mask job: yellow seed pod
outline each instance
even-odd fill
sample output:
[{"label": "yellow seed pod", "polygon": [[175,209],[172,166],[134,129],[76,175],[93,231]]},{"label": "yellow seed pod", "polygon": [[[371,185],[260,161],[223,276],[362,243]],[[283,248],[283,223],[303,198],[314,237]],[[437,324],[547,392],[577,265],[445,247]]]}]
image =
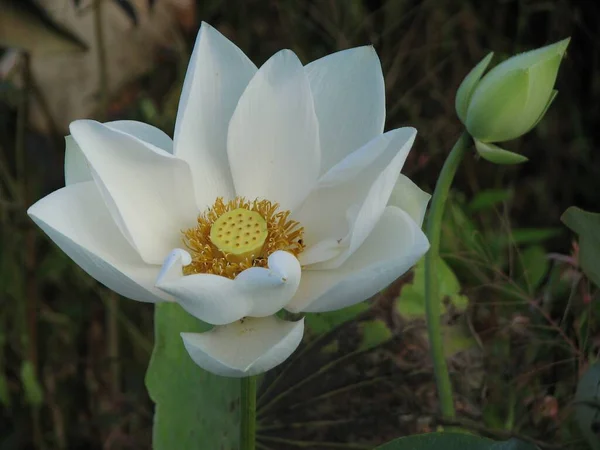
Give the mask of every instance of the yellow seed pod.
[{"label": "yellow seed pod", "polygon": [[210,240],[219,250],[225,254],[229,254],[239,258],[244,258],[250,256],[258,257],[262,250],[268,234],[267,222],[259,213],[242,208],[237,208],[222,215],[213,223],[210,233]]}]

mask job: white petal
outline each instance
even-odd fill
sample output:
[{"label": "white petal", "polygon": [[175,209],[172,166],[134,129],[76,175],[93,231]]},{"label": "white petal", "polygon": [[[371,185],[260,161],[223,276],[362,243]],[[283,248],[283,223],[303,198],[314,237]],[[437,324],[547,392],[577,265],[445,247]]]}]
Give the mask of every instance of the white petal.
[{"label": "white petal", "polygon": [[73,138],[77,141],[91,168],[94,179],[115,221],[126,238],[138,252],[144,261],[150,264],[161,264],[168,253],[181,242],[181,230],[195,224],[198,211],[195,202],[190,170],[186,162],[178,159],[166,152],[133,136],[110,128],[94,121],[74,121],[70,127]]},{"label": "white petal", "polygon": [[189,64],[180,100],[175,129],[175,155],[188,162],[193,173],[196,196],[199,208],[203,209],[211,205],[219,195],[228,199],[234,196],[233,185],[229,168],[226,149],[228,125],[240,96],[257,69],[241,50],[210,25],[202,23]]},{"label": "white petal", "polygon": [[285,209],[292,210],[303,201],[316,183],[319,173],[320,158],[318,136],[318,125],[309,84],[304,69],[295,54],[289,50],[283,50],[271,57],[259,70],[249,84],[240,99],[229,126],[228,143],[228,153],[236,194],[250,199],[264,198],[277,202]]},{"label": "white petal", "polygon": [[218,326],[206,333],[181,333],[186,348],[194,362],[204,369],[218,375],[230,377],[241,377],[257,375],[271,369],[285,361],[296,349],[302,340],[304,325],[304,320],[293,322],[284,321],[274,316],[263,318],[247,318],[240,322],[236,322],[226,326]]},{"label": "white petal", "polygon": [[384,80],[379,59],[372,46],[364,46],[334,53],[308,64],[305,68],[310,84],[315,104],[315,110],[318,118],[321,149],[321,173],[324,173],[352,152],[358,149],[383,132],[385,119],[385,97]]},{"label": "white petal", "polygon": [[77,183],[89,181],[93,181],[92,175],[87,161],[83,153],[71,135],[65,137],[65,160],[64,164],[65,184],[66,186]]},{"label": "white petal", "polygon": [[173,296],[178,303],[188,312],[194,316],[208,323],[218,325],[228,324],[246,316],[250,311],[252,305],[250,297],[240,290],[233,280],[220,276],[209,274],[197,274],[184,276],[183,267],[191,262],[191,256],[185,250],[175,249],[167,257],[156,281],[156,287],[162,291]]},{"label": "white petal", "polygon": [[[150,125],[140,122],[128,120],[123,120],[104,123],[108,127],[129,134],[172,154],[173,143],[169,136],[161,130]],[[93,180],[90,168],[83,153],[74,139],[70,135],[65,138],[66,143],[65,156],[65,184],[67,185],[85,181],[89,181]]]},{"label": "white petal", "polygon": [[301,265],[295,256],[285,251],[276,251],[268,257],[268,269],[255,267],[245,270],[237,276],[234,282],[243,284],[245,290],[252,292],[252,307],[248,315],[254,317],[263,317],[275,314],[289,302],[296,292],[300,283],[301,275]]},{"label": "white petal", "polygon": [[[309,251],[300,255],[302,265],[319,263],[319,268],[335,268],[340,266],[360,245],[369,234],[381,216],[384,210],[416,135],[414,128],[402,128],[390,131],[374,139],[362,148],[351,154],[325,174],[319,182],[319,186],[309,197],[293,218],[301,223],[305,230],[305,240]],[[322,241],[337,242],[337,253],[334,258],[320,261],[313,257],[310,261],[303,259],[311,254],[311,246],[320,245]],[[329,252],[322,254],[325,256],[333,254],[333,249],[328,246]]]},{"label": "white petal", "polygon": [[130,120],[121,120],[117,121],[108,122],[104,125],[114,130],[122,132],[137,138],[158,148],[172,154],[173,152],[173,141],[165,132],[151,125],[141,122]]},{"label": "white petal", "polygon": [[146,264],[124,238],[113,221],[94,183],[89,181],[65,187],[43,198],[29,208],[28,213],[40,228],[77,264],[91,276],[112,290],[130,299],[147,302],[155,302],[171,298],[153,287],[160,267]]},{"label": "white petal", "polygon": [[372,233],[361,246],[338,270],[303,270],[301,283],[297,293],[286,309],[293,312],[322,312],[340,309],[360,302],[369,298],[384,288],[411,268],[429,248],[428,240],[419,227],[407,213],[395,207],[387,207]]},{"label": "white petal", "polygon": [[421,189],[405,175],[401,174],[393,190],[388,203],[391,206],[395,206],[400,208],[409,214],[415,223],[422,228],[425,214],[431,195]]},{"label": "white petal", "polygon": [[332,259],[341,254],[344,249],[340,245],[339,240],[333,239],[325,239],[320,241],[313,245],[308,246],[299,256],[303,266],[307,266]]},{"label": "white petal", "polygon": [[271,315],[282,309],[296,293],[300,280],[300,266],[298,260],[292,255],[283,251],[274,252],[268,259],[269,268],[250,268],[241,273],[233,280],[221,276],[206,274],[183,275],[183,267],[191,262],[191,256],[184,250],[176,249],[167,258],[156,283],[158,288],[174,297],[186,311],[205,322],[217,325],[227,324],[248,316],[261,317]]}]

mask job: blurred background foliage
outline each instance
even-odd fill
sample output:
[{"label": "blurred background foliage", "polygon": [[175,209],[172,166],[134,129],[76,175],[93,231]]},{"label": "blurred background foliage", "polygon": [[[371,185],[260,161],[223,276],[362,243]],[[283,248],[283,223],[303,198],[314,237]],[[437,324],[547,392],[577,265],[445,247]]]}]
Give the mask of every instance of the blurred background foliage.
[{"label": "blurred background foliage", "polygon": [[[64,136],[70,121],[86,117],[108,120],[127,118],[149,122],[172,134],[179,92],[195,35],[201,20],[211,23],[260,65],[277,50],[290,47],[306,63],[334,51],[371,42],[380,56],[387,85],[387,128],[414,125],[420,134],[403,171],[430,193],[447,152],[461,130],[454,112],[454,94],[464,75],[491,49],[498,58],[573,36],[556,84],[560,94],[539,127],[507,148],[526,154],[531,161],[519,166],[497,167],[471,156],[460,170],[444,226],[442,284],[446,349],[456,390],[457,425],[483,435],[503,439],[514,435],[545,448],[589,449],[575,423],[573,397],[582,374],[597,358],[600,341],[600,301],[597,289],[579,271],[575,238],[560,222],[561,213],[572,204],[594,212],[600,210],[600,133],[600,6],[590,0],[511,0],[482,2],[473,0],[100,0],[0,0],[0,179],[0,449],[149,449],[153,410],[143,382],[152,346],[152,306],[119,299],[76,267],[26,218],[26,207],[63,184]],[[339,312],[308,316],[305,343],[289,362],[264,377],[259,396],[259,444],[261,449],[365,449],[399,436],[436,429],[446,424],[438,417],[424,324],[422,266],[418,267],[371,301]]]}]

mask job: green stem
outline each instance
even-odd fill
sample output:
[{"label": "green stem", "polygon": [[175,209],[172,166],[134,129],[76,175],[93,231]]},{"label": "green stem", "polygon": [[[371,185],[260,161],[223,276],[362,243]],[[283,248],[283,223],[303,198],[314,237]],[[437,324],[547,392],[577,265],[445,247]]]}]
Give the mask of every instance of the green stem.
[{"label": "green stem", "polygon": [[445,162],[437,182],[433,195],[427,224],[426,233],[430,243],[430,249],[425,258],[425,296],[427,323],[430,346],[442,416],[446,418],[453,418],[455,415],[452,388],[443,348],[443,339],[441,329],[441,301],[437,276],[442,222],[445,206],[453,179],[470,143],[470,136],[465,131],[455,144]]},{"label": "green stem", "polygon": [[255,450],[256,434],[256,402],[257,380],[256,376],[241,378],[241,417],[240,440],[240,450]]}]

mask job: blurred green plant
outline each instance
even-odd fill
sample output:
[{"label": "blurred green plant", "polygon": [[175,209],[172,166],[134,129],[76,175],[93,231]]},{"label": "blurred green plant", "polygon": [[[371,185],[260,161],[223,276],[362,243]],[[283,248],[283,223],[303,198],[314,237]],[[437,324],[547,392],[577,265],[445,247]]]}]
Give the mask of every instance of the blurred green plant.
[{"label": "blurred green plant", "polygon": [[600,363],[594,363],[583,375],[577,387],[577,391],[575,397],[575,406],[578,423],[583,433],[593,450],[600,449]]},{"label": "blurred green plant", "polygon": [[515,439],[505,442],[495,442],[489,439],[479,437],[465,434],[453,433],[431,433],[417,436],[404,437],[379,447],[375,450],[409,450],[413,449],[442,450],[532,450],[536,447],[529,444]]},{"label": "blurred green plant", "polygon": [[[424,320],[426,316],[425,301],[425,283],[424,260],[421,260],[414,269],[414,277],[411,283],[404,286],[396,302],[396,309],[401,316],[408,320]],[[441,257],[438,257],[438,281],[440,288],[439,292],[442,299],[443,310],[442,317],[451,317],[464,316],[469,302],[468,298],[460,293],[461,289],[460,283],[452,270]],[[449,358],[460,352],[477,347],[477,343],[464,320],[442,320],[441,330],[444,342],[444,354]]]},{"label": "blurred green plant", "polygon": [[578,261],[585,273],[593,283],[600,287],[600,213],[595,213],[587,212],[576,207],[571,207],[562,215],[561,219],[570,229],[578,234],[579,238],[579,250]]}]

